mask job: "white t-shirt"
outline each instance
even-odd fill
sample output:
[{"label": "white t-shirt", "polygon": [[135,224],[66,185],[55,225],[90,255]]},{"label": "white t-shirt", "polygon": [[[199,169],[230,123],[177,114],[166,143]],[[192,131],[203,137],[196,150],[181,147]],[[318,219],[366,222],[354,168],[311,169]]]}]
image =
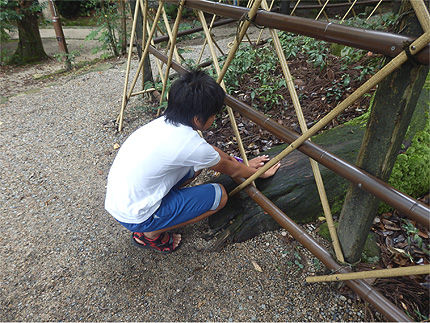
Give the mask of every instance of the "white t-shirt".
[{"label": "white t-shirt", "polygon": [[166,121],[164,117],[160,117],[136,130],[123,144],[118,153],[109,172],[105,205],[106,210],[119,221],[127,223],[142,223],[154,213],[161,203],[162,199],[178,181],[182,179],[191,169],[196,171],[216,165],[220,159],[218,152],[202,138],[191,127],[180,124],[176,126]]}]

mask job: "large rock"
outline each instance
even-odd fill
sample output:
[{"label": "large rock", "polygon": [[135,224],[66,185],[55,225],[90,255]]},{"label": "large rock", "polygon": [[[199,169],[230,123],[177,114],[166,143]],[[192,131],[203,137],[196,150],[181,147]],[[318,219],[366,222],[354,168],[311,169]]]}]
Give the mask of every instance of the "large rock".
[{"label": "large rock", "polygon": [[[280,169],[274,177],[267,179],[261,179],[256,181],[257,188],[291,218],[299,223],[311,222],[324,214],[308,157],[299,151],[294,151],[283,160]],[[235,223],[228,229],[234,228],[230,235],[231,240],[237,242],[246,240],[262,232],[276,229],[280,226],[267,214],[245,193],[241,192],[230,198],[225,208],[218,213],[209,218],[209,222],[211,229],[220,230],[228,226],[233,218]],[[313,142],[335,155],[353,163],[360,147],[365,128],[358,123],[336,127],[313,138]],[[320,169],[329,201],[333,212],[339,211],[348,185],[347,181],[332,171],[321,165]],[[228,176],[222,175],[215,181],[224,185],[228,192],[237,185]],[[288,145],[281,145],[264,152],[271,156],[275,156]]]}]

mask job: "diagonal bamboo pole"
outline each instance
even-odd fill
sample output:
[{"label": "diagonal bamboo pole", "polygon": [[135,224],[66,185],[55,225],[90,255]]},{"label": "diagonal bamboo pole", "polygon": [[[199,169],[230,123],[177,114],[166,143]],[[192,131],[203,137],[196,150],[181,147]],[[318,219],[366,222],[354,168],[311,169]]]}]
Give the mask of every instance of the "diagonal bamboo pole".
[{"label": "diagonal bamboo pole", "polygon": [[[170,39],[170,43],[171,43],[173,38],[172,31],[170,27],[170,26],[166,12],[163,6],[162,13],[162,14],[164,22],[168,35]],[[180,61],[179,55],[178,53],[176,45],[174,48],[174,54],[176,59],[179,64]]]},{"label": "diagonal bamboo pole", "polygon": [[380,5],[381,4],[383,0],[379,0],[379,1],[376,5],[375,7],[369,15],[366,20],[367,21],[368,21]]},{"label": "diagonal bamboo pole", "polygon": [[411,0],[411,4],[414,10],[419,21],[424,32],[429,32],[430,30],[430,16],[424,1],[415,0]]},{"label": "diagonal bamboo pole", "polygon": [[[171,65],[173,56],[174,49],[176,45],[176,39],[179,27],[179,25],[182,15],[182,11],[184,6],[185,0],[181,0],[181,1],[178,8],[177,16],[174,23],[172,36],[170,46],[168,59],[167,63],[163,82],[163,86],[160,98],[160,104],[162,103],[164,95],[166,91],[167,82],[169,75]],[[157,113],[158,117],[160,113],[160,108]]]},{"label": "diagonal bamboo pole", "polygon": [[322,7],[320,11],[315,19],[316,20],[318,20],[321,14],[322,13],[324,12],[325,14],[324,10],[327,5],[329,1],[330,0],[326,0],[326,1]]},{"label": "diagonal bamboo pole", "polygon": [[357,1],[358,0],[354,0],[354,1],[348,10],[343,17],[340,23],[341,25],[345,19],[348,15],[351,10],[352,10],[354,6]]},{"label": "diagonal bamboo pole", "polygon": [[430,274],[430,264],[425,265],[419,265],[404,267],[376,270],[357,272],[339,274],[316,276],[310,276],[306,278],[306,282],[310,283],[317,282],[340,281],[360,279],[376,278],[393,277],[415,275]]},{"label": "diagonal bamboo pole", "polygon": [[328,23],[329,22],[330,22],[329,18],[327,14],[324,10],[325,6],[328,2],[328,1],[323,5],[322,5],[321,0],[318,0],[319,5],[321,5],[322,7],[322,8],[318,15],[315,19],[315,20],[319,20],[318,19],[320,15],[322,11],[323,12],[325,17]]},{"label": "diagonal bamboo pole", "polygon": [[135,9],[132,28],[128,56],[127,62],[125,79],[124,84],[123,95],[120,113],[116,121],[118,125],[118,131],[121,131],[123,119],[123,115],[125,107],[128,101],[127,92],[130,70],[131,62],[131,58],[133,49],[133,45],[135,34],[136,27],[137,23],[137,18],[140,4],[141,3],[137,2],[135,8]]},{"label": "diagonal bamboo pole", "polygon": [[[231,196],[235,194],[257,178],[291,152],[312,136],[314,135],[350,105],[375,86],[388,75],[396,69],[408,59],[407,54],[403,51],[393,59],[372,77],[362,85],[347,98],[325,116],[317,123],[293,142],[282,152],[277,157],[273,158],[256,172],[228,194]],[[430,43],[430,31],[422,35],[413,42],[409,47],[410,52],[414,55]]]},{"label": "diagonal bamboo pole", "polygon": [[[208,45],[211,53],[214,66],[218,76],[221,72],[218,61],[210,34],[209,30],[207,27],[206,21],[203,12],[200,10],[198,10],[198,15],[205,32]],[[230,120],[235,136],[237,140],[239,150],[244,163],[248,166],[248,160],[245,151],[237,125],[234,115],[233,111],[232,111],[231,107],[227,106],[227,110]],[[222,79],[218,82],[225,91],[226,89],[225,84]]]},{"label": "diagonal bamboo pole", "polygon": [[[321,175],[318,164],[315,160],[309,158],[320,198],[331,238],[333,242],[333,247],[335,251],[336,257],[339,261],[343,263],[344,259],[343,255],[332,216],[330,207]],[[297,93],[294,84],[279,38],[276,31],[270,28],[269,30],[272,37],[274,46],[277,53],[287,86],[290,93],[302,133],[304,133],[308,130]],[[263,9],[268,8],[266,0],[262,0],[262,5]]]},{"label": "diagonal bamboo pole", "polygon": [[[163,83],[164,78],[163,74],[162,69],[163,62],[159,62],[161,61],[157,58],[156,59],[156,64],[158,71],[160,79]],[[150,27],[148,21],[146,25],[146,26],[148,34],[150,33]],[[155,47],[155,44],[153,39],[151,39],[151,45]]]},{"label": "diagonal bamboo pole", "polygon": [[292,16],[293,15],[301,0],[297,0],[297,1],[293,9],[290,14]]},{"label": "diagonal bamboo pole", "polygon": [[219,83],[224,77],[230,64],[233,59],[240,44],[251,22],[254,18],[260,6],[262,0],[256,0],[246,16],[244,21],[240,28],[240,32],[236,37],[232,46],[229,52],[225,62],[219,75],[218,74],[217,82]]}]

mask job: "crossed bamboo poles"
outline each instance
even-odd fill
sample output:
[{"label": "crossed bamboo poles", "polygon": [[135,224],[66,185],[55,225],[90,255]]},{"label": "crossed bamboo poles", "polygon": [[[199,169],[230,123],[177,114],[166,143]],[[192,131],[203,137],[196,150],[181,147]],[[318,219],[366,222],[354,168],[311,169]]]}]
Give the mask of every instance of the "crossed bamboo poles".
[{"label": "crossed bamboo poles", "polygon": [[[280,61],[283,72],[303,134],[278,155],[261,168],[252,176],[236,187],[230,194],[231,196],[241,190],[319,131],[359,98],[367,92],[407,60],[406,52],[402,52],[371,78],[312,127],[308,130],[303,115],[291,75],[277,35],[275,30],[269,29]],[[176,19],[172,31],[166,18],[162,0],[160,0],[151,28],[148,21],[148,6],[147,1],[138,0],[135,11],[130,44],[133,44],[138,10],[142,10],[144,18],[143,31],[143,41],[145,45],[137,71],[133,79],[130,89],[128,87],[132,46],[129,51],[121,110],[118,119],[119,126],[118,130],[121,132],[124,109],[130,97],[153,89],[132,93],[139,75],[142,70],[144,60],[148,54],[149,46],[154,43],[153,38],[161,14],[162,14],[169,38],[168,51],[168,57],[165,71],[163,76],[162,66],[157,59],[157,66],[163,85],[160,105],[163,100],[174,53],[176,60],[180,60],[176,46],[176,38],[184,4],[184,0],[180,2]],[[211,35],[210,30],[215,18],[213,18],[208,29],[202,10],[197,12],[206,36],[204,46],[208,44],[211,53],[214,66],[218,75],[217,82],[225,89],[223,79],[250,24],[258,9],[262,6],[264,10],[269,10],[266,0],[251,0],[248,5],[250,9],[247,16],[240,23],[239,32],[221,70],[214,48],[215,43]],[[330,209],[318,165],[314,160],[310,159],[318,190],[338,261],[344,262],[343,257],[333,222]],[[424,31],[425,32],[408,47],[413,56],[430,42],[430,17],[425,4],[420,0],[411,2]],[[236,137],[241,155],[247,165],[247,158],[236,123],[232,109],[227,107],[228,114]],[[354,7],[355,0],[345,15],[342,21]],[[145,43],[145,28],[149,34],[148,39]],[[318,15],[323,11],[329,0],[327,0]],[[377,9],[379,2],[371,14]]]}]

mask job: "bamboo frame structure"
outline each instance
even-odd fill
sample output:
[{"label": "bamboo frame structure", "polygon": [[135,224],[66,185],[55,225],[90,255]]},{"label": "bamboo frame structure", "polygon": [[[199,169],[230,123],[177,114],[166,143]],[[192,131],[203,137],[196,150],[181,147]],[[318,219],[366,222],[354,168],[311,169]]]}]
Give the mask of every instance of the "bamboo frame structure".
[{"label": "bamboo frame structure", "polygon": [[[319,167],[317,162],[310,158],[310,162],[316,183],[325,216],[335,252],[337,258],[340,262],[344,263],[344,258],[336,231],[329,204]],[[287,62],[278,36],[275,30],[270,28],[269,30],[271,34],[274,46],[277,53],[286,82],[301,129],[303,133],[308,130],[299,100]],[[262,5],[263,9],[268,9],[267,1],[263,0]]]},{"label": "bamboo frame structure", "polygon": [[419,265],[404,267],[375,270],[338,274],[318,276],[310,276],[306,278],[306,282],[310,283],[319,282],[341,281],[350,280],[361,279],[376,278],[395,277],[402,276],[430,274],[430,264],[425,265]]},{"label": "bamboo frame structure", "polygon": [[[245,191],[252,198],[283,227],[290,232],[295,239],[304,246],[331,270],[343,273],[348,272],[346,268],[340,266],[331,256],[329,252],[322,247],[311,237],[289,218],[259,191],[253,185],[245,187]],[[385,316],[390,320],[397,321],[408,321],[411,319],[370,286],[360,279],[356,281],[346,281],[346,284],[365,300],[372,304]],[[269,130],[283,139],[287,141],[293,141],[292,137],[282,137],[282,131],[287,131],[284,127],[273,121],[263,115],[259,119],[252,116],[257,116],[262,113],[254,110],[227,94],[226,99],[226,103],[242,114],[263,127],[270,124],[274,127]],[[338,159],[329,153],[324,151],[308,141],[303,144],[299,149],[329,168],[339,173],[339,168],[333,167],[332,163]],[[371,175],[359,170],[354,166],[350,165],[345,171],[339,174],[350,180],[354,180],[347,176],[352,174],[347,169],[355,169],[355,172],[362,172],[364,177],[356,180],[363,182],[363,187],[369,190],[373,194],[377,195],[389,189],[387,184],[381,182],[375,178],[371,183],[373,184],[368,187],[364,178],[371,179]],[[398,191],[391,200],[378,196],[389,204],[400,203],[394,207],[401,208],[409,211],[408,215],[420,209],[420,204],[415,201],[411,205],[406,206],[408,198]],[[167,61],[168,58],[151,46],[149,50],[151,54],[161,60]],[[186,69],[179,65],[173,62],[171,67],[181,74],[186,73]],[[423,211],[427,217],[426,220],[428,223],[428,217],[429,209],[423,206]],[[406,204],[402,207],[402,199]]]},{"label": "bamboo frame structure", "polygon": [[357,1],[358,0],[354,0],[353,4],[352,4],[343,17],[340,23],[344,23],[343,22],[348,15],[351,10],[353,10],[353,8],[355,4]]},{"label": "bamboo frame structure", "polygon": [[[230,196],[235,194],[256,179],[303,143],[318,132],[337,116],[364,94],[366,93],[375,86],[383,79],[396,69],[408,59],[406,52],[402,52],[391,61],[343,101],[301,136],[278,155],[273,158],[256,172],[233,190],[230,192]],[[426,32],[411,44],[409,47],[410,52],[413,55],[426,46],[430,41],[430,32]]]}]

